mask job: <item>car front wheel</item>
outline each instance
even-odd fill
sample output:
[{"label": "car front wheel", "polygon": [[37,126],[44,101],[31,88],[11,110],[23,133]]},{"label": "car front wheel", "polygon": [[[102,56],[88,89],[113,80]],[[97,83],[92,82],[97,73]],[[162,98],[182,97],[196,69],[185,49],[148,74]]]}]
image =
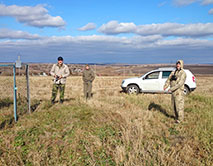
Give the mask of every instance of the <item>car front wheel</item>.
[{"label": "car front wheel", "polygon": [[134,85],[129,85],[127,88],[127,93],[130,94],[138,94],[139,93],[139,89],[138,86]]}]

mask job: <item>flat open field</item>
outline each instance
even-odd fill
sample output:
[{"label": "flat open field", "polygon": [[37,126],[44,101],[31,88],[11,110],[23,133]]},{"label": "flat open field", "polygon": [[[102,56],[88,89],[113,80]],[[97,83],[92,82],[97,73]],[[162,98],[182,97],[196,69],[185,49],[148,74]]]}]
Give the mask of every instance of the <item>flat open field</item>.
[{"label": "flat open field", "polygon": [[[129,76],[102,76],[96,77],[93,86],[93,90],[94,94],[92,100],[86,101],[83,97],[82,80],[80,76],[73,76],[68,78],[67,81],[64,104],[57,103],[52,106],[49,101],[51,96],[52,81],[52,77],[41,77],[35,76],[30,78],[31,101],[37,106],[31,114],[27,113],[21,116],[16,124],[14,122],[8,123],[0,129],[0,165],[76,165],[107,166],[111,165],[126,166],[154,165],[201,166],[212,166],[213,160],[213,77],[197,77],[197,89],[191,94],[185,97],[185,119],[183,123],[179,124],[174,123],[174,114],[171,108],[170,94],[150,94],[128,95],[120,92],[120,85],[122,80]],[[0,79],[1,108],[0,106],[1,123],[9,116],[13,116],[13,106],[9,98],[5,100],[7,95],[10,96],[12,92],[9,88],[5,88],[5,82],[7,82],[7,87],[12,84],[11,77],[1,76]]]},{"label": "flat open field", "polygon": [[[130,76],[128,75],[136,76],[140,76],[154,69],[160,68],[163,67],[174,67],[174,64],[137,64],[133,65],[129,64],[90,64],[91,68],[95,71],[96,75],[101,76]],[[211,64],[199,64],[188,64],[184,65],[184,68],[188,69],[193,72],[196,76],[213,76],[213,65]],[[29,64],[30,72],[29,70],[30,75],[36,76],[37,75],[41,75],[46,74],[44,75],[49,75],[49,73],[53,64],[44,64],[40,63],[36,64],[31,63],[33,64]],[[73,76],[80,76],[82,73],[82,69],[86,66],[83,64],[67,64]],[[10,75],[11,76],[13,72],[11,67],[0,67],[0,76],[6,76]],[[24,67],[21,68],[23,69],[17,70],[17,74],[23,74],[25,71]]]}]

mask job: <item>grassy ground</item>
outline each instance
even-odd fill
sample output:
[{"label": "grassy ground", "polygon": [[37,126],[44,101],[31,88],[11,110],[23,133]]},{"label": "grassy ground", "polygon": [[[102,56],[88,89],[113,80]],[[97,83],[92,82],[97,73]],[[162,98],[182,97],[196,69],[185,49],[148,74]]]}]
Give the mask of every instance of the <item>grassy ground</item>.
[{"label": "grassy ground", "polygon": [[[58,103],[52,106],[49,102],[52,84],[51,77],[31,77],[31,94],[32,100],[36,103],[40,103],[36,109],[32,114],[26,114],[20,117],[18,123],[9,124],[0,130],[0,165],[78,165],[105,166],[114,165],[123,166],[158,165],[203,166],[211,166],[213,161],[213,77],[206,77],[197,78],[197,90],[185,98],[185,121],[181,124],[175,124],[173,117],[174,113],[171,109],[170,100],[170,95],[160,94],[142,94],[130,96],[119,92],[122,77],[96,77],[93,87],[94,95],[93,100],[85,101],[82,95],[82,82],[81,77],[70,77],[67,81],[65,101],[62,105]],[[0,108],[1,116],[13,108],[9,99],[1,99],[2,104],[8,103]]]}]

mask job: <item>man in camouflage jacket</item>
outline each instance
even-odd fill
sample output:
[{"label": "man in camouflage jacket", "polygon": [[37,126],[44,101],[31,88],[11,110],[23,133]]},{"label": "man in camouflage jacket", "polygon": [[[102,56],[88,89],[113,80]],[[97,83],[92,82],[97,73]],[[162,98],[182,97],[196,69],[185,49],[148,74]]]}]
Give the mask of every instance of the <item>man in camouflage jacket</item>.
[{"label": "man in camouflage jacket", "polygon": [[175,114],[176,123],[180,123],[184,118],[184,85],[186,78],[186,74],[184,70],[183,69],[183,62],[182,60],[178,60],[176,63],[176,70],[171,73],[164,86],[164,90],[165,90],[170,86],[169,90],[168,91],[172,93],[172,104]]},{"label": "man in camouflage jacket", "polygon": [[57,95],[58,90],[59,88],[60,94],[60,103],[63,103],[64,99],[64,95],[65,89],[66,78],[70,75],[70,71],[68,67],[68,66],[63,63],[63,59],[62,57],[58,57],[58,63],[53,65],[52,69],[51,69],[50,73],[54,78],[54,82],[52,91],[52,95],[51,100],[52,104],[53,104]]},{"label": "man in camouflage jacket", "polygon": [[94,72],[93,71],[88,64],[84,67],[86,68],[83,70],[83,76],[82,76],[84,88],[84,96],[86,99],[90,99],[92,96],[92,83],[95,78]]}]

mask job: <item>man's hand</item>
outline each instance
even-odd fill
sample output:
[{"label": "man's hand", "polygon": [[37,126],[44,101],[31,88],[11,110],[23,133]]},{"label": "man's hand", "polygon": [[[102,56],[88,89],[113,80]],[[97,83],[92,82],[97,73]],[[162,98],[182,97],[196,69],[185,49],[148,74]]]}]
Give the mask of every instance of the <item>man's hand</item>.
[{"label": "man's hand", "polygon": [[163,88],[165,92],[166,90],[166,89],[169,87],[165,87]]},{"label": "man's hand", "polygon": [[[173,93],[172,92],[169,88],[168,91],[169,93]],[[164,87],[165,88],[163,88],[165,92],[167,88]]]}]

